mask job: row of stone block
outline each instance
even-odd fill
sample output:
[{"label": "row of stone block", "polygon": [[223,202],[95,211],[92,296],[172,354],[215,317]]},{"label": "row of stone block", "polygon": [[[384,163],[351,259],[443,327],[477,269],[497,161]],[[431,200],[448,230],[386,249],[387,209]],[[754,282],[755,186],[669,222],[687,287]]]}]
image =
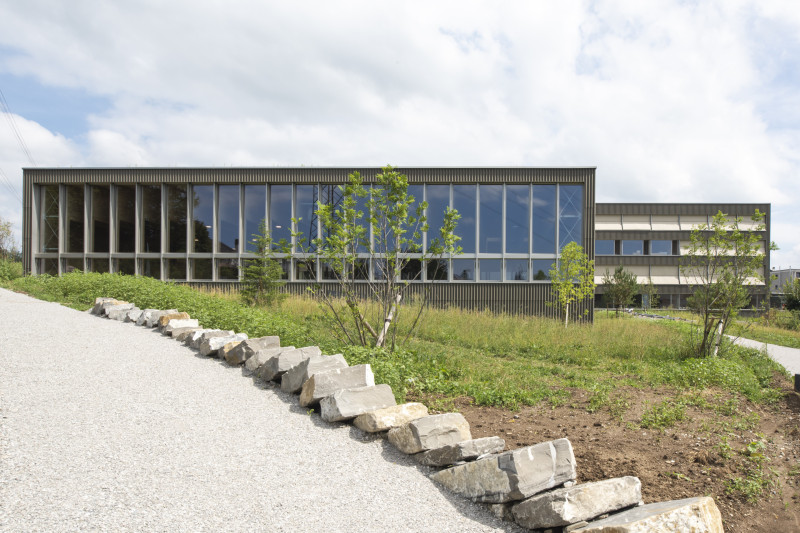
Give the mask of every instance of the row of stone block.
[{"label": "row of stone block", "polygon": [[370,365],[349,366],[341,354],[323,355],[318,347],[281,347],[277,335],[248,340],[247,335],[224,330],[204,329],[187,314],[172,310],[137,309],[133,304],[110,299],[98,299],[91,312],[113,319],[129,321],[148,327],[157,327],[164,333],[207,356],[217,356],[232,365],[241,365],[261,380],[279,382],[283,391],[299,394],[299,404],[306,407],[319,406],[321,417],[328,422],[352,421],[355,426],[366,432],[383,432],[390,443],[425,466],[444,468],[433,473],[430,478],[451,491],[477,502],[488,503],[496,514],[527,528],[586,532],[616,531],[628,533],[650,531],[722,531],[720,514],[712,498],[698,498],[642,505],[640,479],[630,476],[577,485],[576,463],[571,443],[565,438],[504,452],[505,442],[499,437],[473,439],[468,422],[458,412],[430,415],[424,405],[417,403],[397,405],[389,385],[376,385]]}]

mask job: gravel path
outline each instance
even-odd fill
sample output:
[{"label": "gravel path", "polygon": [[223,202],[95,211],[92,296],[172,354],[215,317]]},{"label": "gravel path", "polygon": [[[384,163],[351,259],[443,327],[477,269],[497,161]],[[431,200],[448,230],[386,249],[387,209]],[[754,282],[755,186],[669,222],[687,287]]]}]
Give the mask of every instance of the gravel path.
[{"label": "gravel path", "polygon": [[430,472],[398,452],[383,439],[371,437],[347,424],[329,424],[299,408],[296,398],[242,376],[241,370],[204,357],[155,331],[97,317],[0,289],[0,531],[312,531],[428,531],[432,532],[521,531],[514,526],[497,520],[484,508],[442,491],[425,476]]},{"label": "gravel path", "polygon": [[800,349],[770,344],[743,338],[738,338],[734,341],[743,346],[762,350],[766,347],[768,355],[774,360],[783,365],[792,375],[800,374]]}]

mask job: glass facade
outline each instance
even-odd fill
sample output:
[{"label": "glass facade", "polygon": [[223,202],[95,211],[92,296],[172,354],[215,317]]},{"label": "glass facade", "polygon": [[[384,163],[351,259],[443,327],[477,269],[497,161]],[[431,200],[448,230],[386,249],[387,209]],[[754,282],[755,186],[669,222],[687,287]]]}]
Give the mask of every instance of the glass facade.
[{"label": "glass facade", "polygon": [[[315,213],[318,202],[335,204],[341,200],[341,189],[337,185],[321,183],[280,184],[198,183],[84,184],[41,185],[38,189],[40,217],[38,228],[39,244],[35,265],[38,272],[59,272],[85,268],[98,272],[119,272],[180,281],[235,281],[241,278],[241,267],[254,257],[254,238],[265,221],[280,257],[284,252],[281,242],[294,248],[282,261],[287,280],[294,281],[329,281],[337,277],[329,266],[318,261],[309,239],[326,236]],[[403,250],[408,262],[399,270],[398,279],[413,282],[547,282],[550,268],[557,259],[557,247],[583,237],[583,186],[550,184],[414,183],[408,189],[415,200],[410,210],[424,200],[428,205],[426,213],[429,230],[415,238],[411,227],[405,237],[414,241]],[[384,273],[382,256],[369,253],[379,247],[376,228],[370,227],[366,197],[357,199],[356,211],[362,211],[360,222],[366,230],[363,242],[358,245],[353,275],[356,280],[381,279]],[[462,252],[454,256],[423,258],[420,251],[425,244],[428,250],[439,235],[447,208],[456,209],[460,216],[456,230]],[[652,241],[650,247],[638,240],[640,253],[664,254],[673,241]],[[306,240],[303,244],[291,232],[293,218]],[[613,250],[614,241],[597,241],[597,253],[601,255],[609,244]],[[629,254],[632,246],[625,241],[622,247]]]}]

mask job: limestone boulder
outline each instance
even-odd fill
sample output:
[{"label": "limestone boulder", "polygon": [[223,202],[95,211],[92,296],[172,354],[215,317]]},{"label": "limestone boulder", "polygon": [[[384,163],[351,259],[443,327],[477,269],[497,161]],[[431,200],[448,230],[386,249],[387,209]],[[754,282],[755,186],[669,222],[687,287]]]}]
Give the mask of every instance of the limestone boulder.
[{"label": "limestone boulder", "polygon": [[453,492],[478,502],[491,503],[501,503],[526,499],[538,493],[561,485],[576,478],[576,465],[572,445],[568,439],[557,439],[459,465],[432,474],[431,478]]},{"label": "limestone boulder", "polygon": [[136,325],[142,326],[146,326],[146,321],[150,318],[153,312],[157,312],[160,310],[154,309],[142,309],[142,314],[138,317],[136,321]]},{"label": "limestone boulder", "polygon": [[401,426],[410,422],[428,415],[428,410],[426,406],[420,403],[411,402],[404,404],[388,407],[360,415],[353,420],[354,425],[363,431],[371,433],[387,431],[395,427]]},{"label": "limestone boulder", "polygon": [[131,322],[135,323],[138,319],[142,312],[142,310],[136,307],[134,307],[126,313],[123,322]]},{"label": "limestone boulder", "polygon": [[95,303],[90,312],[92,314],[102,316],[105,314],[104,309],[111,306],[128,303],[128,302],[123,301],[112,298],[103,297],[99,297],[95,299]]},{"label": "limestone boulder", "polygon": [[174,314],[178,313],[177,309],[172,309],[168,310],[157,310],[150,312],[144,322],[143,326],[150,328],[156,327],[160,318],[165,315]]},{"label": "limestone boulder", "polygon": [[210,331],[215,331],[210,328],[192,328],[191,327],[192,331],[181,332],[175,335],[174,338],[179,341],[182,342],[188,346],[191,346],[194,341],[198,338],[204,333]]},{"label": "limestone boulder", "polygon": [[348,420],[370,411],[396,405],[396,401],[390,386],[385,384],[370,386],[339,390],[321,400],[320,405],[322,419],[329,422],[335,422]]},{"label": "limestone boulder", "polygon": [[512,511],[515,521],[520,525],[529,529],[554,528],[590,520],[603,514],[638,505],[641,501],[641,482],[637,477],[627,476],[602,481],[575,485],[536,495],[513,506]]},{"label": "limestone boulder", "polygon": [[345,368],[349,366],[342,354],[327,355],[315,354],[301,361],[297,365],[290,368],[281,376],[281,388],[284,392],[295,393],[301,390],[304,383],[315,373]]},{"label": "limestone boulder", "polygon": [[223,348],[227,344],[233,342],[239,342],[247,339],[249,337],[244,333],[235,334],[226,336],[207,337],[200,345],[198,349],[201,355],[206,356],[215,357],[219,356],[217,352]]},{"label": "limestone boulder", "polygon": [[294,345],[285,347],[267,348],[257,351],[245,361],[244,367],[248,372],[255,373],[269,360],[283,351],[291,351],[295,349]]},{"label": "limestone boulder", "polygon": [[227,362],[232,365],[239,365],[251,358],[253,354],[259,350],[280,347],[280,340],[278,336],[265,336],[258,338],[250,339],[243,341],[230,350],[225,353],[224,357]]},{"label": "limestone boulder", "polygon": [[371,386],[375,385],[373,373],[369,364],[366,364],[314,373],[302,386],[299,402],[301,406],[306,407],[317,404],[321,400],[339,390]]},{"label": "limestone boulder", "polygon": [[199,328],[199,323],[197,319],[170,319],[162,329],[162,333],[165,335],[171,336],[173,330],[180,328],[193,327]]},{"label": "limestone boulder", "polygon": [[189,339],[187,343],[191,348],[199,350],[202,344],[209,339],[219,337],[230,337],[234,335],[234,331],[230,330],[208,329],[201,332],[197,332],[188,338]]},{"label": "limestone boulder", "polygon": [[185,320],[191,318],[189,314],[185,312],[176,312],[174,313],[164,314],[158,318],[158,322],[157,326],[162,331],[171,320]]},{"label": "limestone boulder", "polygon": [[124,321],[126,314],[131,310],[135,309],[135,305],[130,303],[120,303],[122,304],[111,305],[104,308],[104,313],[108,318],[113,320]]},{"label": "limestone boulder", "polygon": [[264,381],[270,381],[278,379],[291,369],[310,357],[322,354],[318,346],[308,346],[291,350],[283,350],[273,356],[260,366],[256,374],[258,378]]},{"label": "limestone boulder", "polygon": [[427,466],[446,466],[465,461],[470,461],[478,458],[483,455],[499,453],[503,451],[505,447],[505,442],[501,437],[494,436],[464,441],[419,453],[415,456],[420,463]]},{"label": "limestone boulder", "polygon": [[170,334],[172,338],[180,342],[184,341],[186,337],[195,332],[204,329],[199,327],[185,327],[181,328],[174,328]]},{"label": "limestone boulder", "polygon": [[465,418],[460,413],[445,413],[419,418],[389,431],[388,436],[389,441],[403,453],[412,454],[443,447],[472,439],[469,425]]},{"label": "limestone boulder", "polygon": [[222,348],[219,349],[217,353],[217,357],[227,361],[228,354],[244,341],[242,340],[235,340],[225,344]]},{"label": "limestone boulder", "polygon": [[685,499],[655,503],[639,506],[598,521],[592,522],[584,527],[573,530],[573,532],[588,533],[612,532],[617,533],[668,533],[677,532],[710,533],[723,533],[723,528],[721,514],[713,499],[709,497],[697,497]]}]

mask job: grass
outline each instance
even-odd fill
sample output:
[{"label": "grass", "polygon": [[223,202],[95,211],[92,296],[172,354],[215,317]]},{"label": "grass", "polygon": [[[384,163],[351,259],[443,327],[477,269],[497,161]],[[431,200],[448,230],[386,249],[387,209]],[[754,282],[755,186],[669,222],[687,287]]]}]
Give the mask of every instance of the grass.
[{"label": "grass", "polygon": [[[319,345],[325,353],[343,353],[350,364],[371,363],[377,381],[389,384],[400,402],[407,398],[424,396],[448,399],[469,396],[476,404],[513,408],[545,402],[555,406],[569,401],[575,389],[590,392],[589,410],[608,409],[618,417],[627,409],[627,401],[614,392],[622,387],[645,388],[668,386],[683,391],[701,391],[712,386],[757,402],[773,402],[780,394],[772,385],[773,374],[781,368],[758,352],[734,346],[724,356],[712,359],[690,358],[682,330],[689,325],[671,322],[597,316],[594,324],[575,324],[566,329],[559,321],[538,317],[524,317],[450,309],[428,309],[416,335],[395,352],[350,346],[338,339],[335,330],[312,299],[290,297],[279,310],[244,307],[235,294],[202,292],[186,287],[145,278],[118,275],[74,273],[55,278],[46,276],[21,278],[7,283],[10,287],[47,300],[57,301],[78,309],[87,309],[97,296],[109,296],[133,302],[141,308],[177,308],[199,319],[204,326],[245,332],[252,337],[270,334],[280,335],[283,345]],[[665,407],[653,408],[651,424],[658,425],[677,415]],[[411,308],[403,308],[398,335],[403,338],[414,315]]]}]

